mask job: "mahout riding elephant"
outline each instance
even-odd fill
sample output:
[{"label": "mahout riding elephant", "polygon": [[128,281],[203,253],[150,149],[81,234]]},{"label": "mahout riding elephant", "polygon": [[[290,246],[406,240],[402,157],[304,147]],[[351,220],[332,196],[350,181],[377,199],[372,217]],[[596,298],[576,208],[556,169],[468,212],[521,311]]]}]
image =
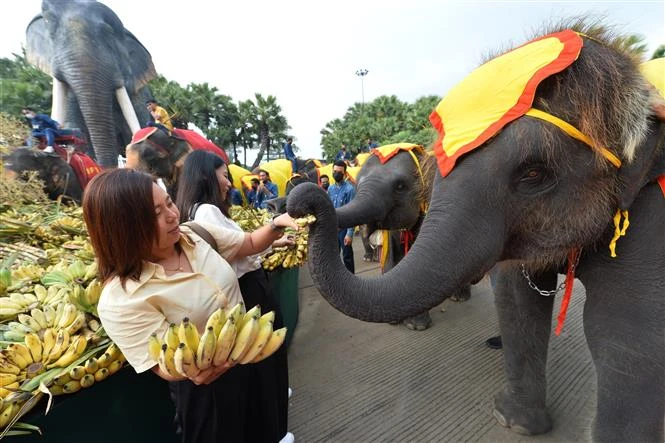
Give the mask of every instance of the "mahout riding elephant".
[{"label": "mahout riding elephant", "polygon": [[163,180],[170,195],[175,198],[179,173],[187,155],[193,150],[206,150],[214,153],[219,156],[228,164],[228,157],[225,151],[195,132],[190,130],[174,129],[173,134],[154,127],[146,127],[136,132],[133,136],[131,141],[126,147],[125,154],[127,159],[125,167],[139,169],[149,173]]},{"label": "mahout riding elephant", "polygon": [[[287,201],[288,212],[296,218],[313,212],[318,219],[309,229],[309,265],[313,280],[324,297],[337,309],[352,317],[371,322],[391,322],[425,311],[491,269],[503,345],[507,385],[495,398],[494,413],[501,424],[523,434],[545,433],[553,426],[547,410],[546,362],[557,273],[566,273],[564,303],[576,277],[585,287],[584,330],[597,378],[597,408],[591,431],[593,440],[607,442],[662,442],[665,437],[665,227],[665,124],[655,118],[651,102],[664,102],[639,71],[638,62],[606,28],[572,21],[483,64],[447,93],[430,118],[442,137],[434,148],[438,166],[428,210],[418,236],[409,253],[395,268],[379,277],[363,278],[348,273],[337,257],[335,234],[339,222],[326,194],[314,185],[304,184],[293,189]],[[562,304],[557,334],[564,325],[565,308]]]},{"label": "mahout riding elephant", "polygon": [[118,163],[118,155],[122,154],[131,137],[149,117],[144,101],[152,96],[145,84],[157,76],[150,54],[131,32],[125,29],[117,15],[105,5],[94,1],[74,0],[43,0],[41,13],[34,18],[27,27],[26,35],[27,39],[26,52],[28,61],[53,77],[53,96],[52,117],[66,128],[78,128],[86,133],[94,151],[95,158],[102,167],[115,167]]},{"label": "mahout riding elephant", "polygon": [[[378,229],[391,231],[388,237],[384,236],[385,260],[382,271],[387,272],[403,259],[417,236],[426,212],[436,168],[434,157],[428,154],[422,146],[408,143],[399,143],[380,147],[374,150],[365,161],[357,176],[356,195],[350,203],[336,210],[339,228],[343,228],[360,225],[366,225],[370,235]],[[431,316],[427,310],[418,315],[406,318],[402,321],[410,330],[425,330],[432,324]],[[457,301],[467,301],[470,296],[470,288],[468,284],[450,297]]]}]

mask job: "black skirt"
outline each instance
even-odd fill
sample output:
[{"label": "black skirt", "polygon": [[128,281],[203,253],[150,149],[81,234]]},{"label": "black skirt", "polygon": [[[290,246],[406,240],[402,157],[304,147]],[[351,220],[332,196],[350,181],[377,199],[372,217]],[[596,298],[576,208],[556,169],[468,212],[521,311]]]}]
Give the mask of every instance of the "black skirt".
[{"label": "black skirt", "polygon": [[[259,363],[235,366],[221,376],[211,384],[198,386],[187,380],[169,383],[171,392],[176,408],[176,419],[183,442],[256,442],[275,443],[284,437],[287,431],[288,407],[288,370],[286,350],[283,346],[275,354]],[[242,276],[239,280],[240,287],[247,310],[259,303],[262,313],[275,310],[274,329],[282,328],[283,320],[278,303],[271,290],[264,270],[260,269]]]}]

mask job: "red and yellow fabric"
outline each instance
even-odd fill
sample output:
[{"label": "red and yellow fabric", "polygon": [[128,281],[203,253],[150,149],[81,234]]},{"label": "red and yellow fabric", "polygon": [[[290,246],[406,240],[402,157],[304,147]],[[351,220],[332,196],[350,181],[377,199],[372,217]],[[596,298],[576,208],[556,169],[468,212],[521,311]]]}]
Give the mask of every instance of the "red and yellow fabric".
[{"label": "red and yellow fabric", "polygon": [[358,153],[356,157],[356,164],[357,166],[361,166],[364,164],[371,154],[372,153]]},{"label": "red and yellow fabric", "polygon": [[417,144],[407,143],[396,143],[392,144],[386,145],[373,149],[369,155],[376,155],[379,159],[382,164],[384,164],[393,157],[402,151],[409,151],[416,150],[421,152],[425,152],[423,146]]},{"label": "red and yellow fabric", "polygon": [[439,138],[434,148],[440,172],[444,177],[451,171],[459,157],[480,146],[496,134],[507,124],[524,115],[531,109],[537,86],[544,79],[570,66],[578,57],[583,44],[582,38],[575,31],[567,30],[539,38],[494,59],[477,68],[449,92],[437,106],[430,116],[430,120],[439,133]]}]

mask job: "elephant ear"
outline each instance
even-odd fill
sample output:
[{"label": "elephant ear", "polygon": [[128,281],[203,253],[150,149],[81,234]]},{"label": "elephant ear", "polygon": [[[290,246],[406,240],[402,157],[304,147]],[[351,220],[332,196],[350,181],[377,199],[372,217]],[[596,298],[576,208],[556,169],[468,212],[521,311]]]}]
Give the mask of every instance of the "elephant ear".
[{"label": "elephant ear", "polygon": [[126,69],[132,70],[125,77],[133,80],[133,84],[126,87],[135,92],[147,84],[151,80],[157,77],[157,73],[151,58],[151,54],[131,32],[125,29],[125,46],[128,58],[125,65]]},{"label": "elephant ear", "polygon": [[634,159],[630,164],[626,164],[622,166],[619,172],[621,183],[619,208],[627,211],[632,204],[637,195],[643,187],[665,173],[665,123],[654,120],[649,127],[649,132],[646,140],[637,151]]},{"label": "elephant ear", "polygon": [[52,65],[52,61],[54,53],[52,40],[50,36],[46,22],[42,14],[39,14],[32,19],[26,30],[26,57],[28,62],[47,74],[54,76]]}]

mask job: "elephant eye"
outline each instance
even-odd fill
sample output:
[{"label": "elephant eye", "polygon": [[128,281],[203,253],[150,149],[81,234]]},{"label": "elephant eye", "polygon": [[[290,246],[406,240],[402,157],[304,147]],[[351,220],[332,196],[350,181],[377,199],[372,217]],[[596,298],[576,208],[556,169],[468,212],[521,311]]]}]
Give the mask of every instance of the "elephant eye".
[{"label": "elephant eye", "polygon": [[545,174],[541,167],[530,167],[523,175],[520,181],[528,183],[534,183],[542,180]]}]

